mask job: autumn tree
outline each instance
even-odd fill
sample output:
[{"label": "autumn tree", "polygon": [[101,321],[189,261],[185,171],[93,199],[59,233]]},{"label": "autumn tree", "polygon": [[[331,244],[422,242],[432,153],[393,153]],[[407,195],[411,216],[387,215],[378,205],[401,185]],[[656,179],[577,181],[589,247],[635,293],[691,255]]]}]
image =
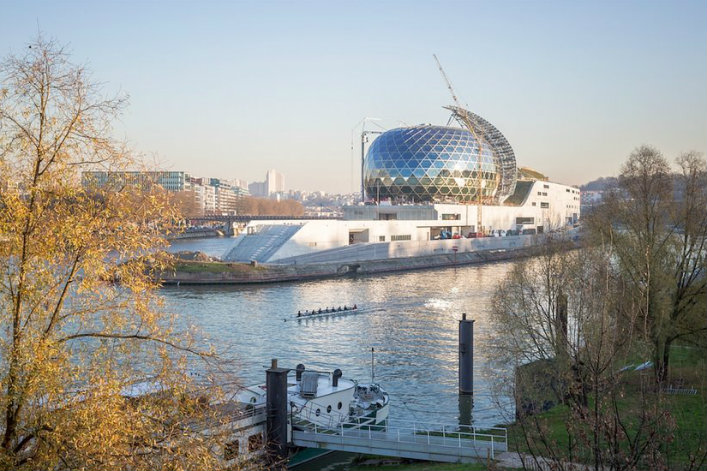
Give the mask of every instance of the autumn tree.
[{"label": "autumn tree", "polygon": [[237,213],[243,215],[266,216],[302,216],[304,213],[304,209],[301,203],[293,200],[289,200],[277,201],[264,198],[246,197],[242,197],[238,199],[237,208]]},{"label": "autumn tree", "polygon": [[40,37],[21,57],[11,56],[0,65],[0,366],[0,469],[213,469],[222,465],[212,450],[218,449],[220,419],[207,406],[212,389],[205,389],[195,396],[198,385],[191,381],[186,368],[193,357],[208,357],[162,308],[149,272],[162,264],[151,248],[161,245],[174,214],[162,192],[125,187],[115,191],[81,188],[80,173],[89,169],[123,170],[133,159],[123,145],[111,139],[111,122],[127,103],[124,96],[106,97],[82,67],[73,66],[63,48]]}]

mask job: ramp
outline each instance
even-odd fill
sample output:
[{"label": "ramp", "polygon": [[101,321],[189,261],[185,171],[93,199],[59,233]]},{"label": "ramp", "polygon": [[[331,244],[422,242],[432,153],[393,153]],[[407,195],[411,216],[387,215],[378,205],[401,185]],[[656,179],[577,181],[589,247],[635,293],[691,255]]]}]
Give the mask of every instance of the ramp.
[{"label": "ramp", "polygon": [[413,422],[399,422],[389,425],[363,425],[356,423],[345,423],[334,429],[314,425],[301,430],[292,430],[293,445],[311,448],[321,448],[356,453],[362,453],[432,461],[469,463],[496,457],[495,454],[507,451],[507,431],[503,428],[491,427],[482,429],[469,426],[458,426]]},{"label": "ramp", "polygon": [[283,225],[266,225],[260,226],[260,230],[254,234],[244,234],[238,237],[241,238],[234,247],[224,256],[224,261],[243,262],[247,262],[256,261],[262,263],[266,263],[275,253],[284,244],[303,226],[299,225]]}]

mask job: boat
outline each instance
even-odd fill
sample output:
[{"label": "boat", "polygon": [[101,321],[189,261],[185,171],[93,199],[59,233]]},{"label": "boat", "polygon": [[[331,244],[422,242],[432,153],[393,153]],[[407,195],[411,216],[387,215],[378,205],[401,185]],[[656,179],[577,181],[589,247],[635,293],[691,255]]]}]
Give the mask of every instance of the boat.
[{"label": "boat", "polygon": [[[298,364],[295,370],[295,377],[293,382],[288,381],[288,413],[294,428],[306,428],[314,425],[335,430],[343,426],[348,427],[359,425],[384,425],[389,413],[389,394],[376,383],[360,383],[354,380],[343,378],[341,370],[337,369],[332,372],[306,371],[304,365]],[[266,391],[264,385],[247,387],[238,393],[237,400],[257,407],[266,404]]]},{"label": "boat", "polygon": [[300,321],[310,319],[334,316],[338,316],[371,312],[384,311],[384,308],[362,308],[355,305],[352,307],[347,307],[349,306],[334,308],[330,308],[308,311],[303,312],[299,311],[297,314],[283,319],[283,321]]}]

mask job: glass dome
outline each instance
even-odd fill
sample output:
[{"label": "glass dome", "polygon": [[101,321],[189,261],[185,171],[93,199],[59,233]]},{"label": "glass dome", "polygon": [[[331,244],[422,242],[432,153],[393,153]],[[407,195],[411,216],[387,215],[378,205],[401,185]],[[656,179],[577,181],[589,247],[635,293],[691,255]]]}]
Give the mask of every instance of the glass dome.
[{"label": "glass dome", "polygon": [[[375,199],[390,199],[396,202],[423,202],[438,203],[442,202],[469,203],[477,201],[477,184],[476,176],[479,166],[479,146],[469,130],[450,127],[425,125],[421,126],[394,129],[381,134],[370,146],[364,162],[364,187],[367,197]],[[493,148],[481,139],[482,200],[493,197],[498,186],[499,176],[494,159]]]}]

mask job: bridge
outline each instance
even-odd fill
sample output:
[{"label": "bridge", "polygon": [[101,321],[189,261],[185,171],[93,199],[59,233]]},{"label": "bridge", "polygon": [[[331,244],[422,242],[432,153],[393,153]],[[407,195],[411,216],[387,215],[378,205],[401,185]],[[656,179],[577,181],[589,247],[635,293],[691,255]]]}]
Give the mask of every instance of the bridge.
[{"label": "bridge", "polygon": [[284,220],[334,220],[341,219],[340,217],[326,216],[287,216],[265,215],[212,215],[208,216],[188,217],[184,218],[193,223],[197,223],[218,222],[223,223],[223,232],[227,235],[234,235],[233,224],[246,224],[252,220],[267,220],[271,221]]},{"label": "bridge", "polygon": [[186,217],[189,221],[200,222],[211,222],[215,221],[222,222],[248,222],[252,220],[316,220],[320,219],[327,220],[334,220],[341,219],[340,217],[326,216],[288,216],[266,215],[213,215],[209,216]]},{"label": "bridge", "polygon": [[292,430],[291,442],[297,446],[394,457],[443,462],[469,463],[487,459],[495,459],[495,454],[507,451],[507,429],[495,427],[479,428],[471,426],[448,425],[407,421],[392,421],[386,425],[368,425],[350,422],[340,424],[335,429],[314,424]]}]

